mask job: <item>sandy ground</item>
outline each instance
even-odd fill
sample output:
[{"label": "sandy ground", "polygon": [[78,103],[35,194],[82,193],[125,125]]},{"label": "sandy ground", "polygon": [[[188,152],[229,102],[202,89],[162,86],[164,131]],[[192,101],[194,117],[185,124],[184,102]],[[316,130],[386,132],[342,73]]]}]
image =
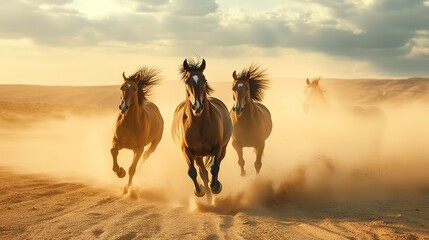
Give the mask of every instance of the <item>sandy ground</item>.
[{"label": "sandy ground", "polygon": [[[138,166],[133,188],[130,194],[122,195],[121,187],[126,184],[126,179],[118,179],[111,170],[110,144],[112,135],[110,121],[119,101],[119,86],[93,87],[54,87],[3,85],[0,89],[0,239],[139,239],[146,238],[175,239],[179,238],[194,239],[429,239],[429,233],[429,152],[427,140],[429,136],[429,79],[389,80],[342,80],[326,79],[321,82],[333,107],[348,105],[375,105],[384,109],[388,118],[380,157],[374,157],[372,144],[361,125],[337,117],[325,119],[302,113],[304,80],[274,80],[265,102],[273,115],[274,129],[266,145],[261,174],[256,177],[253,167],[254,154],[250,149],[245,152],[247,178],[240,177],[235,151],[230,147],[221,167],[220,179],[223,184],[223,192],[216,196],[212,204],[193,196],[192,184],[186,173],[187,168],[180,151],[173,143],[169,131],[174,108],[184,97],[183,86],[178,82],[166,82],[154,89],[153,100],[160,108],[165,121],[165,129],[163,139],[157,150],[146,163]],[[213,83],[216,96],[232,107],[230,83]],[[122,150],[119,157],[120,165],[127,169],[131,162],[131,152]]]}]

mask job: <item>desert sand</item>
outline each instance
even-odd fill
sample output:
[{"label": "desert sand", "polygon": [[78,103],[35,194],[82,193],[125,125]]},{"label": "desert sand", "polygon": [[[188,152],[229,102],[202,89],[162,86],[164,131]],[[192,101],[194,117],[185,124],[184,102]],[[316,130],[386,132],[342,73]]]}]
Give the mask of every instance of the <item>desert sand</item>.
[{"label": "desert sand", "polygon": [[[228,239],[429,239],[429,126],[429,79],[415,78],[401,80],[339,79],[322,79],[320,83],[334,109],[345,105],[378,106],[385,111],[387,118],[380,155],[374,156],[374,148],[363,127],[347,118],[330,117],[324,118],[303,112],[302,107],[305,79],[274,79],[264,101],[273,116],[273,133],[267,141],[261,173],[256,175],[253,167],[254,155],[251,149],[245,151],[247,177],[241,177],[236,154],[231,146],[222,164],[219,177],[223,184],[223,191],[209,205],[204,198],[198,199],[193,195],[193,185],[187,174],[187,167],[180,150],[173,142],[169,131],[173,112],[177,104],[184,99],[184,87],[179,81],[167,80],[153,89],[151,100],[158,105],[165,120],[165,129],[163,139],[154,154],[143,164],[138,164],[133,189],[124,196],[121,190],[128,178],[118,179],[111,169],[110,145],[112,136],[112,118],[119,102],[119,86],[106,86],[84,87],[0,85],[0,239]],[[232,107],[231,82],[212,82],[217,97]],[[119,164],[126,169],[131,163],[132,153],[123,149],[119,154]]]}]

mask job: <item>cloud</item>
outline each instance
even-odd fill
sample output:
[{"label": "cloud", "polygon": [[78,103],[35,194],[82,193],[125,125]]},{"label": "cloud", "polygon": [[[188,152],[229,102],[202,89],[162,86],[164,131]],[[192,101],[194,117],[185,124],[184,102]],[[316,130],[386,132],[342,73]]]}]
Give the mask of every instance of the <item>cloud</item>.
[{"label": "cloud", "polygon": [[[28,38],[42,44],[52,45],[75,44],[87,44],[93,40],[92,29],[93,27],[91,22],[78,14],[77,12],[70,10],[58,11],[54,13],[41,9],[34,5],[22,2],[8,1],[0,3],[0,37],[8,39],[15,38]],[[80,38],[81,42],[75,42]],[[56,8],[49,10],[53,12]]]},{"label": "cloud", "polygon": [[[208,53],[222,52],[221,49],[231,49],[234,45],[241,49],[248,47],[264,49],[272,49],[277,48],[294,49],[305,52],[314,52],[371,63],[382,73],[429,74],[427,66],[429,33],[429,9],[427,1],[419,0],[364,0],[336,1],[322,0],[290,1],[286,4],[279,4],[268,10],[258,12],[241,9],[221,9],[215,0],[167,0],[121,1],[121,4],[130,4],[135,6],[134,11],[105,17],[98,19],[92,19],[78,11],[67,6],[73,0],[33,0],[31,1],[1,1],[0,6],[0,39],[28,38],[39,44],[69,47],[79,46],[90,47],[106,46],[106,43],[120,42],[129,48],[135,45],[158,45],[157,51],[192,52],[203,50]],[[181,49],[176,51],[171,50],[175,48]]]},{"label": "cloud", "polygon": [[136,10],[142,12],[158,12],[166,10],[166,9],[169,4],[169,0],[145,0],[143,1],[137,0],[134,1],[138,4]]},{"label": "cloud", "polygon": [[65,4],[73,2],[73,0],[29,0],[31,1],[27,1],[35,4],[40,4],[57,5],[65,5]]},{"label": "cloud", "polygon": [[187,16],[205,16],[211,13],[213,13],[218,9],[218,5],[215,0],[173,0],[172,4],[173,8],[172,13],[176,15]]}]

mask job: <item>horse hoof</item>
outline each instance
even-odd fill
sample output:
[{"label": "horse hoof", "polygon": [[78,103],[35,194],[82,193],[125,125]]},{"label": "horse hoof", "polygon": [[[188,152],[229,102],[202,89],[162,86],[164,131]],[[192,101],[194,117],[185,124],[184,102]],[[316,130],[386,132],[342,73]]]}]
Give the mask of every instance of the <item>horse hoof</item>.
[{"label": "horse hoof", "polygon": [[215,194],[219,194],[222,190],[222,185],[218,180],[218,187],[216,188],[211,188],[212,193]]},{"label": "horse hoof", "polygon": [[123,195],[127,195],[128,193],[128,189],[129,191],[128,186],[124,186],[123,188],[122,186],[122,193]]},{"label": "horse hoof", "polygon": [[242,171],[241,174],[242,177],[245,177],[246,175],[246,171]]},{"label": "horse hoof", "polygon": [[119,178],[121,178],[125,177],[126,173],[126,172],[121,166],[118,171],[116,173]]},{"label": "horse hoof", "polygon": [[200,190],[198,193],[195,188],[194,191],[195,196],[199,197],[203,197],[205,194],[205,187],[201,185],[200,186]]}]

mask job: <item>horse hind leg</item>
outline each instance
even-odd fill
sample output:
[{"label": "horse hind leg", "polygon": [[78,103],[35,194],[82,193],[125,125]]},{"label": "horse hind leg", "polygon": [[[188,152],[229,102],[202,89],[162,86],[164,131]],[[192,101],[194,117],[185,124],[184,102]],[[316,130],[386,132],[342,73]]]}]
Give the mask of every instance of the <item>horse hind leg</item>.
[{"label": "horse hind leg", "polygon": [[199,172],[204,184],[205,190],[205,191],[207,194],[207,202],[210,204],[212,200],[212,198],[209,187],[209,179],[208,172],[205,165],[202,157],[197,157],[196,160],[196,162],[199,168]]},{"label": "horse hind leg", "polygon": [[258,175],[262,166],[262,157],[264,150],[265,146],[265,142],[259,145],[259,146],[255,148],[256,154],[256,160],[254,164],[256,171],[256,172]]},{"label": "horse hind leg", "polygon": [[119,150],[117,146],[116,145],[111,148],[111,153],[113,160],[113,165],[112,169],[116,174],[119,178],[121,178],[125,177],[126,173],[126,172],[123,168],[118,165],[117,158]]},{"label": "horse hind leg", "polygon": [[126,193],[128,189],[132,184],[132,180],[134,175],[135,175],[136,169],[136,167],[140,158],[141,158],[143,151],[143,149],[138,149],[140,150],[134,150],[134,154],[133,161],[130,167],[129,168],[129,179],[127,187],[124,192]]},{"label": "horse hind leg", "polygon": [[245,162],[243,156],[243,147],[240,145],[235,141],[234,142],[233,140],[232,145],[236,151],[238,156],[238,163],[241,169],[241,176],[243,176],[243,178],[246,174],[246,172],[244,168],[245,164]]}]

